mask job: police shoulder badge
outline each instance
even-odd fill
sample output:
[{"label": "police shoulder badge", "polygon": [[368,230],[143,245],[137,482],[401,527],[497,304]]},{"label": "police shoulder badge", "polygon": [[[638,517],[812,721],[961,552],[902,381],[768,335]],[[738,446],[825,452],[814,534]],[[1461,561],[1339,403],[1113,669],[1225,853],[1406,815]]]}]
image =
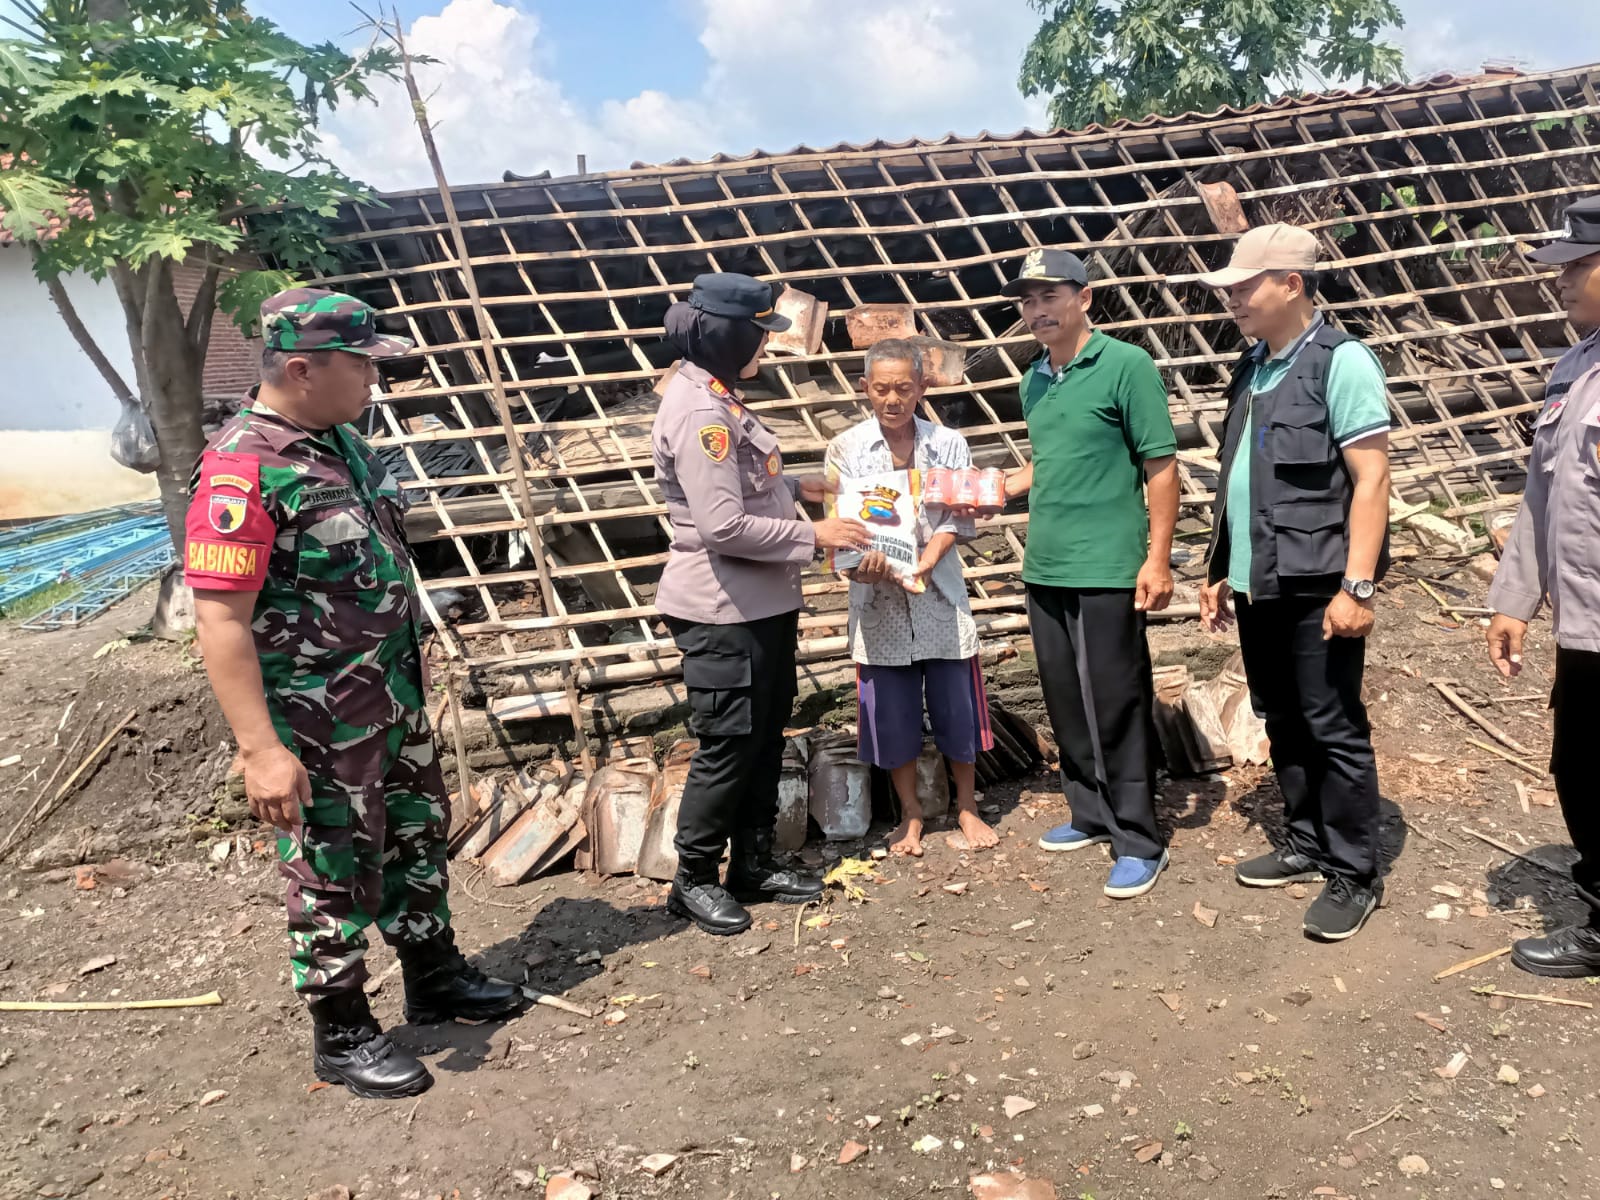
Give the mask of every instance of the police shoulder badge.
[{"label": "police shoulder badge", "polygon": [[720,463],[727,458],[731,448],[731,432],[727,426],[718,424],[701,427],[698,432],[699,443],[705,455],[714,462]]},{"label": "police shoulder badge", "polygon": [[715,395],[719,397],[726,398],[731,394],[728,388],[717,379],[713,378],[709,381],[708,388]]},{"label": "police shoulder badge", "polygon": [[777,476],[781,468],[781,460],[778,453],[775,451],[768,455],[765,465],[766,473],[770,476]]}]

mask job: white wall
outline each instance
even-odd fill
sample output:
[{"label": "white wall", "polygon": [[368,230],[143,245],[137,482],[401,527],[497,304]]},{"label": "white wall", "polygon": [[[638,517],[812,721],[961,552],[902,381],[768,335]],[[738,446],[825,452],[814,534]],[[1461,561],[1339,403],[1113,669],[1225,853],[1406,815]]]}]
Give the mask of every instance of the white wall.
[{"label": "white wall", "polygon": [[[10,430],[110,430],[120,414],[120,404],[85,354],[78,348],[46,291],[33,275],[29,252],[18,245],[0,247],[0,375],[0,439]],[[77,311],[99,345],[130,386],[135,387],[133,369],[120,305],[111,283],[74,274],[65,283]]]}]

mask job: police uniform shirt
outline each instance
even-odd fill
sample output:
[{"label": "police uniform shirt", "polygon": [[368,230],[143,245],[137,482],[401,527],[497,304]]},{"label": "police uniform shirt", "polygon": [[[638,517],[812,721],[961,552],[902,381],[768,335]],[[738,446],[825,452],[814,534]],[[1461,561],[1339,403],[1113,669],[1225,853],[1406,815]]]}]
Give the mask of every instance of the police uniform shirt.
[{"label": "police uniform shirt", "polygon": [[691,622],[725,624],[758,620],[801,608],[801,568],[815,556],[815,532],[811,521],[798,517],[793,482],[785,477],[777,438],[731,391],[704,369],[685,361],[667,385],[652,430],[653,459],[672,530],[671,553],[657,591],[657,607],[667,615]]}]

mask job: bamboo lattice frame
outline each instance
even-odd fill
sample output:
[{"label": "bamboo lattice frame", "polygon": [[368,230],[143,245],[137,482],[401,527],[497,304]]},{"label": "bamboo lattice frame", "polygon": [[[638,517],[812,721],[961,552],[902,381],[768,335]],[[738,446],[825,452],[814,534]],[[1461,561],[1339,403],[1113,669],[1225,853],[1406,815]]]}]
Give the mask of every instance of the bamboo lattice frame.
[{"label": "bamboo lattice frame", "polygon": [[[390,373],[374,432],[406,478],[413,542],[429,548],[428,591],[465,590],[469,609],[446,644],[473,668],[524,672],[535,690],[557,688],[556,667],[574,668],[585,692],[672,673],[677,656],[652,607],[668,530],[650,466],[648,390],[671,364],[661,318],[701,271],[731,270],[783,281],[828,306],[819,346],[774,359],[749,391],[750,405],[777,427],[790,471],[818,463],[828,439],[866,410],[854,393],[862,359],[847,311],[888,304],[964,363],[961,375],[929,389],[928,417],[961,427],[981,465],[1016,465],[1028,455],[1016,384],[1036,346],[998,290],[1033,246],[1063,246],[1084,256],[1096,281],[1098,326],[1149,349],[1169,382],[1186,506],[1204,516],[1212,494],[1227,379],[1240,339],[1213,295],[1180,277],[1219,265],[1244,225],[1283,219],[1316,230],[1331,266],[1324,309],[1378,352],[1390,374],[1396,495],[1440,501],[1459,520],[1520,491],[1528,428],[1552,359],[1577,339],[1553,292],[1553,274],[1525,261],[1515,247],[1554,237],[1565,204],[1600,190],[1600,68],[1539,75],[1456,79],[1094,131],[831,149],[452,189],[524,456],[534,513],[521,512],[462,271],[436,191],[406,193],[342,213],[334,245],[347,268],[320,282],[364,296],[419,343]],[[989,635],[1026,629],[1019,575],[1027,515],[1004,514],[963,554],[975,612]],[[843,657],[844,584],[818,571],[807,576],[802,655],[812,660]],[[557,611],[543,611],[532,566],[512,559],[532,515],[551,565]]]}]

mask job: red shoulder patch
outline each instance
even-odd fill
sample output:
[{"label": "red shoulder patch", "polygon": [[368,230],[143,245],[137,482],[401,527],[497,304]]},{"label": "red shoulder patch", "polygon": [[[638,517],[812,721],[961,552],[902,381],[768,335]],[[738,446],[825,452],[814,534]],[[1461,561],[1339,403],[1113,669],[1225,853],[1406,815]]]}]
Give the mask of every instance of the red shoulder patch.
[{"label": "red shoulder patch", "polygon": [[270,552],[276,529],[260,495],[260,458],[251,454],[208,451],[202,456],[186,522],[185,581],[191,587],[206,590],[252,591],[260,588],[265,579]]}]

